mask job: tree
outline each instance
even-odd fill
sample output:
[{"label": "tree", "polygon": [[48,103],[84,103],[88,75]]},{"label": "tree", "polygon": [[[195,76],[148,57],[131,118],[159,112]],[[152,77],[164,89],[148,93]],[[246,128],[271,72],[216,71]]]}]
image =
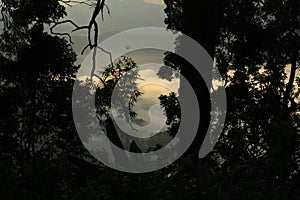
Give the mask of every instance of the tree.
[{"label": "tree", "polygon": [[0,71],[2,104],[0,108],[6,111],[1,114],[1,129],[0,133],[1,149],[1,175],[0,198],[7,199],[60,199],[70,197],[70,193],[80,181],[77,177],[81,172],[76,170],[80,167],[79,160],[88,155],[77,136],[73,123],[71,105],[72,86],[78,66],[73,65],[77,57],[66,40],[44,33],[44,25],[57,20],[66,14],[63,7],[56,1],[46,1],[42,2],[36,1],[1,1],[1,11],[4,28],[1,38],[1,67]]},{"label": "tree", "polygon": [[[166,168],[155,172],[139,175],[118,172],[107,168],[91,158],[82,145],[78,137],[73,123],[71,107],[71,95],[76,71],[79,67],[74,65],[76,57],[70,46],[70,42],[44,32],[44,25],[54,23],[54,27],[62,23],[72,23],[74,30],[87,29],[88,44],[86,48],[96,49],[98,37],[98,24],[96,19],[106,9],[105,1],[97,0],[89,25],[81,27],[71,21],[57,22],[66,14],[61,3],[69,4],[75,1],[54,0],[40,1],[31,0],[19,1],[1,1],[1,11],[4,30],[1,36],[0,71],[1,114],[0,123],[0,199],[170,199],[289,199],[294,200],[299,199],[299,96],[300,80],[295,76],[299,66],[299,2],[295,0],[278,1],[274,0],[257,1],[251,0],[213,1],[198,5],[196,1],[165,0],[168,28],[174,31],[183,31],[203,45],[215,60],[223,76],[228,98],[228,114],[224,132],[214,151],[202,160],[191,159],[189,154],[197,155],[201,140],[209,119],[209,97],[207,88],[200,77],[191,77],[192,67],[174,54],[166,53],[165,61],[167,65],[179,70],[193,85],[198,94],[207,96],[200,106],[205,121],[200,122],[203,127],[199,132],[199,137],[185,156]],[[104,84],[97,88],[98,100],[97,105],[99,117],[107,126],[110,103],[109,95],[121,76],[127,71],[135,68],[134,62],[128,57],[111,64],[102,78],[94,72],[90,75],[100,77]],[[180,122],[178,97],[173,93],[160,97],[161,106],[165,107],[171,136],[176,131]],[[161,68],[161,76],[171,81],[177,74],[168,74]],[[133,142],[130,146],[130,151],[141,152],[137,143]],[[136,91],[132,103],[142,94]],[[111,134],[112,141],[121,139]],[[206,28],[200,29],[194,28],[199,25]],[[63,33],[58,35],[69,36]],[[134,83],[132,89],[136,89]]]},{"label": "tree", "polygon": [[[210,188],[219,188],[219,198],[211,194],[206,190],[200,189],[198,195],[205,193],[213,199],[220,198],[241,199],[278,199],[285,198],[296,199],[297,193],[293,191],[296,186],[295,181],[299,175],[299,163],[297,159],[299,150],[297,142],[299,137],[297,132],[299,117],[299,104],[297,100],[299,93],[298,87],[295,87],[295,71],[298,67],[297,60],[299,53],[298,1],[241,1],[237,0],[225,2],[218,4],[221,9],[217,12],[220,17],[219,23],[208,24],[208,29],[201,29],[199,34],[192,23],[184,22],[185,18],[190,20],[199,16],[200,23],[207,15],[205,11],[198,15],[196,11],[198,8],[194,2],[194,8],[187,9],[188,13],[184,14],[184,10],[191,2],[171,1],[165,1],[168,7],[166,9],[169,28],[177,30],[189,30],[194,38],[199,37],[198,41],[215,57],[218,66],[225,80],[224,84],[227,90],[228,108],[227,121],[224,132],[215,150],[207,160],[213,161],[213,175],[220,183],[213,184]],[[216,14],[210,10],[214,8],[209,3],[205,4],[198,10],[205,9],[212,15]],[[215,37],[219,35],[219,42],[215,43],[218,39],[207,39],[208,35]],[[267,191],[260,189],[267,185],[273,185]],[[290,74],[286,75],[287,64],[291,66]],[[256,188],[254,184],[260,184],[260,188]],[[208,22],[216,17],[208,18]],[[206,34],[213,30],[214,34]],[[246,191],[244,187],[251,189]],[[290,92],[291,84],[293,88]]]}]

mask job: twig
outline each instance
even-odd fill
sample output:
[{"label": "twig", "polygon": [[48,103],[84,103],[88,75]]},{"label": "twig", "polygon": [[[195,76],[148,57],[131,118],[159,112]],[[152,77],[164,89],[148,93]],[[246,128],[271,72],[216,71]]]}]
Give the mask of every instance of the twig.
[{"label": "twig", "polygon": [[74,0],[60,0],[58,1],[70,7],[72,7],[71,3],[72,5],[72,3],[83,4],[90,6],[92,6],[85,1],[89,1],[88,0],[84,1]]},{"label": "twig", "polygon": [[[102,19],[104,19],[103,11],[105,7],[106,8],[109,15],[110,15],[110,11],[108,7],[105,3],[105,0],[97,0],[93,13],[88,25],[86,26],[80,26],[71,20],[66,20],[59,22],[55,22],[53,26],[50,29],[51,33],[55,35],[66,36],[70,39],[70,43],[74,44],[73,43],[71,39],[71,35],[68,33],[60,33],[54,32],[54,28],[59,25],[68,23],[72,24],[75,28],[71,31],[74,32],[81,30],[85,30],[84,29],[88,31],[88,45],[84,47],[81,53],[82,54],[84,54],[85,50],[89,47],[91,50],[93,47],[97,47],[98,41],[99,30],[97,20],[97,18],[101,12]],[[66,4],[75,3],[84,3],[83,1],[71,0],[61,0],[59,1]],[[94,31],[94,36],[92,40],[92,36],[91,32]]]}]

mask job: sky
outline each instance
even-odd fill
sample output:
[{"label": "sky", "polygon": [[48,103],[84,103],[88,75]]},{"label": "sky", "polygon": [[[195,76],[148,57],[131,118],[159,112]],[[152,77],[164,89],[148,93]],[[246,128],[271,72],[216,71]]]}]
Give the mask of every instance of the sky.
[{"label": "sky", "polygon": [[[104,21],[100,17],[98,22],[100,27],[100,42],[117,33],[134,28],[151,26],[152,27],[167,27],[164,23],[165,16],[164,11],[165,6],[162,0],[107,0],[107,4],[112,15],[104,14]],[[166,94],[168,92],[178,89],[179,85],[178,79],[171,83],[169,83],[158,78],[156,74],[158,70],[159,66],[149,65],[140,70],[140,75],[149,82],[152,82],[146,86],[141,82],[140,84],[144,94],[136,105],[136,109],[138,113],[138,117],[148,122],[150,119],[147,110],[149,108],[153,105],[158,103],[157,98],[160,94]],[[93,9],[83,4],[76,4],[71,7],[67,7],[67,15],[66,19],[71,19],[79,25],[85,25],[89,22]],[[155,51],[141,51],[127,55],[131,57],[140,65],[147,63],[160,63],[162,66],[163,53]],[[73,47],[78,55],[77,63],[81,64],[89,52],[88,51],[81,57],[80,52],[87,43],[87,35],[85,31],[79,31],[72,34],[72,38],[74,43]],[[71,25],[64,25],[57,28],[56,31],[61,32],[68,32],[73,29]],[[287,66],[287,72],[290,70]]]},{"label": "sky", "polygon": [[[158,70],[163,64],[163,51],[147,49],[129,53],[125,55],[130,57],[138,64],[140,71],[140,75],[143,80],[138,82],[140,89],[143,93],[143,94],[138,100],[134,108],[137,113],[137,118],[145,122],[143,126],[152,128],[155,127],[159,127],[162,131],[162,122],[166,122],[166,118],[162,112],[156,112],[153,106],[160,106],[159,104],[158,97],[162,94],[168,94],[171,92],[177,92],[179,87],[179,79],[176,79],[172,82],[160,79],[157,75]],[[99,18],[100,35],[99,38],[100,42],[117,33],[134,28],[143,27],[167,27],[164,23],[165,16],[163,0],[108,0],[106,5],[110,8],[111,15],[108,15],[105,11],[104,20]],[[66,19],[71,19],[79,25],[85,25],[89,22],[91,14],[93,10],[84,4],[77,4],[67,8],[67,15]],[[80,77],[85,77],[89,75],[91,67],[91,51],[86,51],[83,56],[78,56],[78,64],[82,65],[79,74]],[[85,31],[79,31],[71,34],[74,44],[74,48],[78,55],[87,43],[86,39],[87,35]],[[56,31],[63,32],[72,30],[72,26],[68,25],[63,25],[54,30]],[[147,131],[143,131],[142,136],[147,137]],[[150,132],[158,132],[156,129]],[[98,66],[100,71],[101,66]],[[100,64],[100,58],[98,58]],[[136,125],[140,126],[141,124]]]},{"label": "sky", "polygon": [[[112,15],[104,14],[104,20],[99,19],[99,24],[101,33],[99,38],[100,42],[117,33],[134,28],[151,26],[152,27],[167,27],[164,23],[165,15],[164,10],[165,6],[162,0],[108,0],[107,4]],[[147,86],[147,90],[143,89],[144,94],[143,96],[136,105],[136,109],[139,117],[147,122],[150,120],[147,110],[152,104],[158,103],[156,100],[160,93],[165,93],[165,89],[156,84],[151,84]],[[93,10],[84,4],[78,4],[68,8],[67,7],[68,19],[71,19],[80,25],[84,25],[88,23]],[[142,52],[136,52],[128,56],[132,57],[139,65],[146,63],[158,63],[163,64],[162,59],[163,57],[161,52],[149,51]],[[85,31],[80,31],[71,35],[74,41],[74,48],[79,56],[78,59],[78,64],[82,63],[88,52],[81,57],[79,53],[86,44],[87,44]],[[157,66],[148,66],[140,71],[142,78],[149,80],[153,83],[162,81],[157,76]],[[178,81],[173,81],[175,82],[167,84],[168,91],[171,91],[170,87],[174,90],[178,89]],[[71,30],[72,26],[63,26],[56,29],[63,32],[67,30]]]},{"label": "sky", "polygon": [[[103,35],[107,35],[109,33],[114,33],[119,32],[130,29],[140,27],[150,26],[159,27],[165,27],[164,21],[165,17],[164,9],[166,7],[163,5],[161,0],[144,0],[146,1],[138,0],[108,0],[107,5],[109,9],[111,14],[107,14],[107,10],[104,11],[104,21],[100,17],[98,22]],[[89,22],[93,9],[88,6],[84,4],[76,4],[71,7],[67,7],[67,15],[66,19],[71,19],[79,25],[85,25]],[[85,31],[79,31],[71,35],[81,36],[85,36]],[[62,30],[67,30],[67,28],[73,28],[70,26],[61,26]],[[101,41],[101,34],[100,39]]]},{"label": "sky", "polygon": [[147,3],[158,4],[163,5],[164,4],[163,0],[145,0],[143,1]]},{"label": "sky", "polygon": [[[110,15],[105,12],[103,21],[100,16],[98,21],[100,30],[99,42],[103,41],[113,35],[121,32],[127,30],[135,28],[144,27],[166,27],[164,21],[165,17],[163,0],[108,0],[107,5],[110,10]],[[71,7],[67,7],[67,17],[64,19],[70,19],[79,25],[85,25],[89,22],[93,9],[86,5],[82,4],[76,4]],[[77,63],[80,64],[84,59],[88,53],[87,50],[84,55],[80,55],[80,53],[87,43],[87,34],[85,30],[71,33],[72,39],[74,43],[73,46],[78,55]],[[58,26],[53,30],[56,32],[70,32],[74,28],[69,24],[66,24]]]}]

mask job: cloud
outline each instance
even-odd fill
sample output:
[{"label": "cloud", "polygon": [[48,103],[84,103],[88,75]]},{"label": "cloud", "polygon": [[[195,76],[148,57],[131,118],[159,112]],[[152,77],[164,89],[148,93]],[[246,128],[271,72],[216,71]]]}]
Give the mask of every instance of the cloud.
[{"label": "cloud", "polygon": [[[101,32],[101,34],[113,32],[121,32],[129,29],[141,27],[165,27],[164,20],[165,18],[164,7],[165,6],[161,5],[162,0],[147,0],[147,3],[143,1],[139,0],[111,0],[107,2],[108,9],[110,9],[111,15],[107,14],[107,12],[104,12],[104,20],[102,21],[99,16],[99,25]],[[93,10],[94,9],[84,4],[76,4],[71,7],[67,7],[67,15],[66,19],[71,19],[79,25],[87,25],[91,17]],[[72,30],[73,27],[69,24],[64,24],[56,28],[57,31],[62,32],[66,32],[66,30]],[[77,35],[86,36],[86,31],[77,31],[71,35]]]},{"label": "cloud", "polygon": [[144,2],[153,4],[164,5],[164,1],[162,0],[144,0]]}]

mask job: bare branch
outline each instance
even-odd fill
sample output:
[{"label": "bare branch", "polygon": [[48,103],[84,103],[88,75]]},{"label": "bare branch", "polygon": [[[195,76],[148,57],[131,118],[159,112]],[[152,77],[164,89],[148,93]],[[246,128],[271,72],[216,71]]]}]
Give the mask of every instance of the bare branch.
[{"label": "bare branch", "polygon": [[98,48],[105,53],[107,53],[109,55],[111,64],[113,68],[113,64],[112,55],[109,51],[107,51],[104,49],[98,46],[96,47]]},{"label": "bare branch", "polygon": [[68,33],[62,33],[54,32],[55,27],[59,26],[58,25],[70,23],[71,24],[76,28],[71,31],[73,32],[84,29],[88,29],[88,26],[79,26],[71,20],[63,20],[65,21],[55,22],[55,23],[51,28],[50,26],[50,30],[51,34],[63,36],[67,36],[69,39],[70,43],[74,44],[73,43],[71,37],[72,36]]},{"label": "bare branch", "polygon": [[71,4],[82,4],[90,6],[92,5],[87,3],[88,2],[85,2],[90,0],[81,1],[77,0],[60,0],[58,1],[70,7],[74,6]]},{"label": "bare branch", "polygon": [[68,33],[57,33],[53,32],[50,28],[50,32],[55,35],[66,36],[68,37],[70,43],[73,44],[73,42],[70,34]]},{"label": "bare branch", "polygon": [[104,6],[107,10],[108,15],[112,16],[111,15],[111,13],[109,8],[105,3]]},{"label": "bare branch", "polygon": [[[72,42],[71,37],[69,33],[58,33],[53,31],[56,26],[69,23],[73,25],[75,28],[71,31],[74,32],[86,29],[88,32],[88,44],[83,50],[81,53],[83,54],[87,47],[90,47],[90,49],[97,46],[98,42],[99,30],[97,20],[96,20],[100,13],[101,12],[102,19],[104,18],[103,15],[103,11],[105,7],[108,11],[108,14],[110,14],[110,10],[109,9],[105,3],[105,0],[97,0],[93,13],[88,25],[86,26],[80,26],[71,20],[66,20],[59,22],[55,22],[53,26],[50,29],[51,33],[56,35],[67,36],[69,39],[72,44]],[[83,1],[73,0],[61,0],[59,1],[66,4],[75,3],[84,3]],[[94,37],[92,41],[92,33],[91,35],[92,29],[94,32]]]},{"label": "bare branch", "polygon": [[[95,58],[97,49],[99,49],[104,52],[108,54],[109,54],[110,58],[111,65],[113,66],[113,62],[111,53],[100,47],[98,45],[99,29],[97,21],[97,17],[98,17],[100,13],[103,21],[104,19],[104,13],[103,15],[104,8],[106,8],[109,15],[110,15],[110,11],[108,7],[105,3],[105,0],[97,0],[95,7],[88,25],[84,26],[80,26],[71,20],[66,20],[58,22],[55,22],[53,26],[50,29],[51,33],[57,35],[63,36],[67,36],[72,44],[71,35],[68,33],[60,33],[54,32],[54,29],[59,25],[64,24],[68,24],[68,23],[74,26],[74,29],[70,32],[75,32],[81,30],[87,30],[87,35],[88,43],[83,49],[81,53],[81,54],[85,54],[84,53],[87,48],[93,49],[94,47],[93,58],[93,66],[91,74],[91,78],[94,76],[98,77],[94,74],[95,68]],[[71,5],[71,3],[83,3],[83,1],[77,0],[60,0],[60,2]],[[103,81],[99,76],[98,78],[103,82]],[[92,34],[92,30],[93,32],[93,37]]]},{"label": "bare branch", "polygon": [[90,45],[88,43],[83,49],[81,53],[81,55],[83,55],[85,51]]}]

